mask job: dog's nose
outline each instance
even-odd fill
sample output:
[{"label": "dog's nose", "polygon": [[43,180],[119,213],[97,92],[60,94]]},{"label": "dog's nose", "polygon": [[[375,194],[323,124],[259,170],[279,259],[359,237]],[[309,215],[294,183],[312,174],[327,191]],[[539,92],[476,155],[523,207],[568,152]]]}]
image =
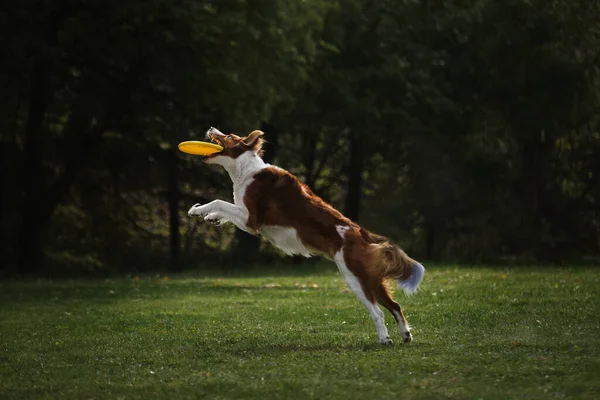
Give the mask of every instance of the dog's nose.
[{"label": "dog's nose", "polygon": [[207,135],[212,133],[213,134],[223,135],[224,134],[217,129],[218,128],[210,127],[207,132]]}]

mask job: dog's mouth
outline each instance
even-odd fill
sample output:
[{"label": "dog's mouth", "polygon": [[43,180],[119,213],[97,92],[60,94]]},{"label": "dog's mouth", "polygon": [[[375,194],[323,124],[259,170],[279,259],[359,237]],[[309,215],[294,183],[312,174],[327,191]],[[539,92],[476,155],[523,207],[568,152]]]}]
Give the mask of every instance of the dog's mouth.
[{"label": "dog's mouth", "polygon": [[216,144],[222,147],[226,147],[224,145],[224,143],[215,133],[211,132],[209,132],[207,136],[208,136],[209,141],[214,144]]},{"label": "dog's mouth", "polygon": [[222,141],[217,138],[216,138],[211,135],[212,136],[209,136],[210,141],[215,144],[220,145],[218,146],[224,147],[224,145]]},{"label": "dog's mouth", "polygon": [[[209,142],[220,146],[224,148],[224,142],[211,133],[209,133],[208,136]],[[222,152],[219,152],[209,155],[203,157],[204,160],[209,159],[215,157],[221,153]]]}]

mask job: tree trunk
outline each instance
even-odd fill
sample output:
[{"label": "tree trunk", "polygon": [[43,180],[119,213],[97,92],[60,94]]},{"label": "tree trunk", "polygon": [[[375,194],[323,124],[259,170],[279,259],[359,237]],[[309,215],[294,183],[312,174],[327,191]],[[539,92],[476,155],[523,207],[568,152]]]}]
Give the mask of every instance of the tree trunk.
[{"label": "tree trunk", "polygon": [[168,191],[167,195],[169,212],[170,234],[170,251],[171,263],[170,267],[171,271],[177,272],[181,270],[180,259],[180,237],[178,208],[180,195],[178,188],[178,177],[177,173],[178,163],[177,155],[175,149],[170,149],[167,153],[167,169]]},{"label": "tree trunk", "polygon": [[540,215],[541,203],[544,200],[542,195],[544,183],[543,162],[543,144],[535,138],[526,137],[521,144],[522,148],[521,160],[522,164],[522,171],[518,188],[518,195],[522,200],[521,220],[520,235],[522,235],[517,244],[519,252],[532,252],[536,253],[540,248],[540,233],[541,226],[540,221],[542,216]]},{"label": "tree trunk", "polygon": [[315,173],[316,167],[316,159],[317,135],[312,131],[308,137],[305,137],[303,148],[304,153],[303,160],[306,170],[306,178],[305,182],[309,187],[313,188],[317,177]]},{"label": "tree trunk", "polygon": [[428,260],[434,259],[435,239],[436,235],[436,231],[433,225],[429,224],[428,225],[426,229],[426,251],[425,249],[426,256]]},{"label": "tree trunk", "polygon": [[359,218],[360,206],[360,202],[362,194],[362,177],[364,169],[364,159],[362,145],[363,145],[363,141],[359,133],[355,130],[350,133],[350,144],[348,166],[348,188],[345,199],[344,206],[344,215],[348,218],[357,222]]},{"label": "tree trunk", "polygon": [[40,209],[40,204],[44,202],[42,158],[41,150],[45,115],[47,106],[49,83],[49,66],[39,59],[34,66],[32,76],[26,133],[23,155],[23,199],[21,211],[21,225],[19,235],[19,252],[17,261],[20,273],[25,274],[30,274],[40,270],[42,259],[42,242],[44,223],[39,217]]}]

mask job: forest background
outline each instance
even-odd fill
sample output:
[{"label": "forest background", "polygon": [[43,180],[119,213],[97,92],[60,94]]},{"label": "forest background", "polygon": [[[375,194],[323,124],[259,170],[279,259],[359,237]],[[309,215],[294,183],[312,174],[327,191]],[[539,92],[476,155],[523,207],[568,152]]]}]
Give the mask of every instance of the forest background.
[{"label": "forest background", "polygon": [[231,198],[231,182],[221,170],[176,150],[179,141],[201,139],[209,126],[244,135],[258,127],[266,132],[266,160],[295,173],[324,199],[367,228],[391,238],[416,258],[431,261],[471,263],[528,262],[598,262],[600,245],[600,2],[587,0],[452,0],[242,1],[134,0],[24,0],[3,3],[0,10],[0,39],[0,234],[0,276],[75,276],[188,270],[280,260],[274,248],[230,226],[218,228],[186,217],[191,204]]}]

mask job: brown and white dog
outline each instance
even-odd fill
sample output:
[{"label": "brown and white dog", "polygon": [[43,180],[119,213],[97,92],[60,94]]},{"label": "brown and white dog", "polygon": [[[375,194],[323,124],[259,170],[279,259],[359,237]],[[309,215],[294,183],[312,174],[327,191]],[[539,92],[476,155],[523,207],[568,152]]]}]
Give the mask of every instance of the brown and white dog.
[{"label": "brown and white dog", "polygon": [[384,237],[371,233],[347,218],[312,192],[310,188],[286,170],[265,163],[262,159],[263,132],[255,130],[246,137],[240,137],[234,134],[224,134],[212,127],[207,133],[207,138],[224,147],[223,151],[205,158],[206,163],[222,165],[229,174],[233,182],[233,204],[220,200],[216,200],[204,205],[196,204],[188,212],[188,216],[202,216],[206,221],[216,224],[230,222],[242,230],[255,235],[260,234],[277,247],[289,255],[298,254],[308,257],[312,255],[321,255],[334,260],[347,285],[367,309],[376,327],[380,343],[388,344],[392,343],[384,322],[384,314],[377,304],[383,305],[395,318],[404,343],[412,342],[410,330],[399,304],[391,298],[386,285],[387,280],[395,280],[406,294],[415,293],[424,275],[425,268]]}]

